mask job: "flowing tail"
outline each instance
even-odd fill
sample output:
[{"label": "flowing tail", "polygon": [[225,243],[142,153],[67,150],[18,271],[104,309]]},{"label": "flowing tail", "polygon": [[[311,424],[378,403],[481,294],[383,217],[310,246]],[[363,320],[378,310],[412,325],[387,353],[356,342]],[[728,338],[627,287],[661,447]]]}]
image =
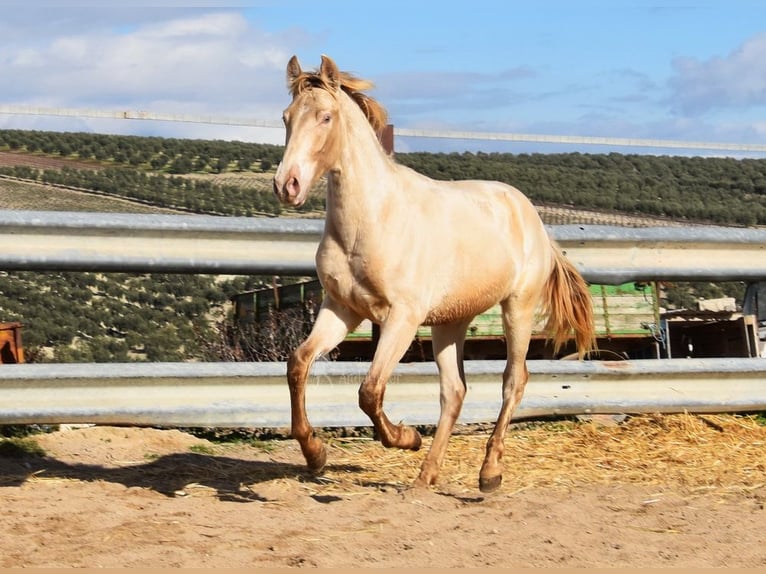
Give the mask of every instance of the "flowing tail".
[{"label": "flowing tail", "polygon": [[592,300],[587,283],[577,269],[564,255],[556,244],[552,243],[554,255],[554,267],[546,283],[543,301],[543,306],[548,318],[545,327],[546,334],[553,343],[555,353],[574,335],[579,358],[583,359],[587,353],[596,349],[595,332]]}]

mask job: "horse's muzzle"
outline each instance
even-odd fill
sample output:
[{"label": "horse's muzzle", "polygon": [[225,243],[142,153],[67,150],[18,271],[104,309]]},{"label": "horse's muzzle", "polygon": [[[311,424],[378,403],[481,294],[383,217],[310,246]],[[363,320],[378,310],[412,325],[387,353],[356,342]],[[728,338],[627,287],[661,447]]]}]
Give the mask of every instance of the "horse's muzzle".
[{"label": "horse's muzzle", "polygon": [[273,189],[276,196],[282,203],[297,207],[305,203],[306,195],[298,177],[296,175],[294,170],[290,170],[285,178],[281,177],[280,169],[278,169],[273,181]]},{"label": "horse's muzzle", "polygon": [[305,194],[301,194],[302,190],[300,183],[297,178],[291,177],[281,187],[275,178],[273,185],[274,192],[279,200],[283,203],[298,207],[305,202]]}]

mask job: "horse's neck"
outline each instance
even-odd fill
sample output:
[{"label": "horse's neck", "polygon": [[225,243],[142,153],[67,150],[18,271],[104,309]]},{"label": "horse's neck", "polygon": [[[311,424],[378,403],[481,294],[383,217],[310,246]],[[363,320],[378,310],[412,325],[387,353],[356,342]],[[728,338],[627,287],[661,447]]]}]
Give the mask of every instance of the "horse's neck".
[{"label": "horse's neck", "polygon": [[395,166],[374,137],[366,130],[357,127],[355,131],[349,131],[346,135],[346,140],[338,166],[328,174],[327,205],[327,226],[334,232],[354,241],[361,229],[367,234],[374,234],[379,227],[378,223],[386,204],[392,200],[391,195],[395,188],[391,183],[395,177]]}]

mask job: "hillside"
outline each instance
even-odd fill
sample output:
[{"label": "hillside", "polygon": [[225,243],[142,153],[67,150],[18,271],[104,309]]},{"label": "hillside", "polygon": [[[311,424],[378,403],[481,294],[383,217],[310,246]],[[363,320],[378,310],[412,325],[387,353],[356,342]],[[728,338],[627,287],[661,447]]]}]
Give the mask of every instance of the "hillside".
[{"label": "hillside", "polygon": [[[712,223],[722,225],[766,225],[766,160],[609,154],[472,154],[399,153],[396,160],[436,179],[482,178],[504,181],[521,189],[539,206],[566,207],[679,222]],[[171,208],[228,215],[295,215],[323,210],[323,194],[312,194],[302,210],[284,210],[271,194],[270,176],[282,155],[282,146],[233,142],[146,137],[6,130],[0,132],[0,174],[51,184],[87,189]]]},{"label": "hillside", "polygon": [[[133,194],[125,196],[116,191],[112,193],[60,183],[63,178],[57,173],[52,175],[50,164],[43,168],[47,158],[29,154],[0,152],[0,205],[4,209],[25,209],[49,211],[79,211],[145,213],[186,213],[191,212],[219,214],[226,209],[192,209],[180,206],[164,207],[161,199],[137,199]],[[550,205],[537,203],[536,207],[545,223],[554,225],[565,224],[595,224],[625,226],[629,227],[690,225],[696,222],[674,220],[669,217],[656,216],[581,208],[563,205]],[[220,174],[200,173],[178,176],[219,188],[240,188],[243,194],[259,194],[263,197],[271,195],[272,172],[225,172]],[[281,215],[293,217],[323,217],[323,205],[316,205],[322,201],[324,182],[320,181],[314,193],[315,204],[312,210],[298,210],[284,209],[265,198],[268,208],[260,212],[250,210],[246,215],[255,216],[262,215],[266,216]],[[108,166],[89,165],[85,168],[71,168],[80,164],[76,159],[51,158],[59,166],[55,171],[63,169],[104,169]],[[28,175],[24,170],[30,168],[48,170],[48,175],[25,178],[2,174],[2,169],[15,168],[12,172]]]},{"label": "hillside", "polygon": [[143,204],[132,200],[121,198],[68,189],[58,186],[29,181],[17,180],[0,175],[0,205],[3,209],[24,210],[59,211],[81,211],[113,213],[117,212],[132,213],[178,213],[178,210]]}]

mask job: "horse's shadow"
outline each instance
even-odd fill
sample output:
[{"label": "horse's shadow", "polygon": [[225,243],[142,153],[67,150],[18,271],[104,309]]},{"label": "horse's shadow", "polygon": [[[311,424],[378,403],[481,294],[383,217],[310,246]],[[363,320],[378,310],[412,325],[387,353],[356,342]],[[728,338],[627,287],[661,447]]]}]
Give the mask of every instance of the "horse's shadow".
[{"label": "horse's shadow", "polygon": [[[166,454],[145,463],[118,467],[66,462],[50,457],[0,458],[0,486],[20,486],[32,478],[53,478],[74,479],[86,482],[103,481],[121,484],[125,486],[150,489],[169,497],[184,496],[188,487],[198,485],[213,489],[220,500],[235,502],[265,502],[269,500],[252,489],[255,485],[278,479],[286,478],[302,482],[312,482],[317,479],[309,474],[304,465],[271,461],[256,461],[209,454],[189,453]],[[344,465],[330,470],[358,472],[360,468]]]}]

